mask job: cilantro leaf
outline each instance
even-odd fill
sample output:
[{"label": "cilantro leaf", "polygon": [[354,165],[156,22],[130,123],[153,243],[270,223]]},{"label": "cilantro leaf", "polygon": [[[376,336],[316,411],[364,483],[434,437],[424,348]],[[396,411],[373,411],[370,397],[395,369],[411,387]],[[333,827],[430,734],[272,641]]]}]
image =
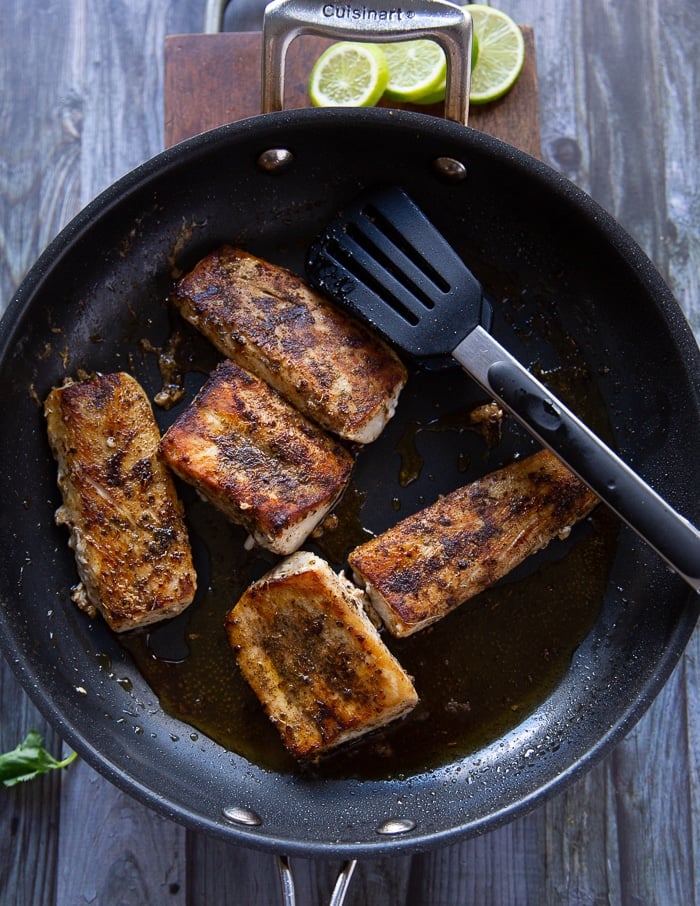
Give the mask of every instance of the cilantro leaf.
[{"label": "cilantro leaf", "polygon": [[0,781],[6,787],[10,787],[20,782],[27,781],[54,769],[64,768],[74,761],[77,756],[77,752],[73,752],[66,758],[59,761],[44,748],[41,735],[36,730],[31,730],[24,741],[18,745],[15,749],[0,756]]}]

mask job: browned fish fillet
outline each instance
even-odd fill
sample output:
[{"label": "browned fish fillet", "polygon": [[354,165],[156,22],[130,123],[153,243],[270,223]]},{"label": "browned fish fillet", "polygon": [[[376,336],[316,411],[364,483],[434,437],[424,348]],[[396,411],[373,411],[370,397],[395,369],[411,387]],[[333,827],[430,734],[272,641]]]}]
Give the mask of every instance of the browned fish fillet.
[{"label": "browned fish fillet", "polygon": [[376,439],[393,413],[407,376],[405,368],[391,349],[359,323],[331,304],[286,269],[268,263],[240,249],[224,246],[201,260],[193,271],[180,280],[172,298],[184,317],[200,330],[222,353],[272,385],[300,411],[330,431],[346,439],[364,444]]},{"label": "browned fish fillet", "polygon": [[587,515],[599,499],[549,451],[541,452],[514,463],[451,493],[351,552],[349,562],[355,578],[365,589],[372,603],[390,631],[398,637],[407,636],[429,625],[497,581],[531,554],[541,549],[557,536],[566,536],[573,524]]},{"label": "browned fish fillet", "polygon": [[408,713],[419,701],[411,680],[386,647],[362,606],[362,593],[345,578],[335,574],[325,561],[301,550],[249,587],[226,619],[226,630],[240,667],[290,753],[300,759],[311,759]]},{"label": "browned fish fillet", "polygon": [[64,500],[56,515],[57,524],[67,524],[81,582],[72,597],[81,608],[93,614],[99,611],[112,629],[121,632],[179,614],[192,602],[197,584],[182,510],[171,476],[157,454],[160,435],[147,397],[135,379],[124,373],[98,374],[78,382],[70,382],[49,392],[45,405],[49,441],[58,465],[58,483]]},{"label": "browned fish fillet", "polygon": [[264,382],[230,361],[224,361],[217,367],[193,402],[165,433],[160,446],[161,454],[177,475],[197,488],[202,495],[234,521],[244,526],[259,545],[281,554],[287,554],[297,549],[339,498],[348,483],[353,466],[353,458],[340,443],[301,415]]}]

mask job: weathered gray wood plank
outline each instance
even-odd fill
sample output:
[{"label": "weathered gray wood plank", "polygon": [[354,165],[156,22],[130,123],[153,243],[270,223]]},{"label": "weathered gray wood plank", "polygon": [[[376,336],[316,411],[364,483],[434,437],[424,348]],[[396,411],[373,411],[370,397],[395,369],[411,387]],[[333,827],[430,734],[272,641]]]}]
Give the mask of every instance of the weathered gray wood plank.
[{"label": "weathered gray wood plank", "polygon": [[1,306],[3,310],[17,285],[37,255],[78,207],[77,178],[78,144],[72,127],[71,86],[63,65],[62,46],[73,47],[71,24],[65,17],[65,9],[49,8],[35,25],[30,5],[11,4],[3,10],[3,52],[0,58],[0,82],[3,86],[3,102],[0,108],[0,134],[3,152],[0,161],[0,247],[3,265],[0,280]]},{"label": "weathered gray wood plank", "polygon": [[696,630],[687,648],[683,661],[683,669],[685,674],[684,705],[687,731],[687,738],[680,743],[686,748],[689,767],[689,793],[692,822],[692,831],[690,837],[690,847],[687,853],[687,860],[690,866],[690,876],[693,887],[693,896],[691,900],[694,904],[700,903],[700,872],[697,868],[700,863],[700,689],[700,633]]},{"label": "weathered gray wood plank", "polygon": [[[60,8],[47,9],[41,23],[33,24],[33,10],[29,5],[11,4],[2,13],[2,53],[0,57],[0,148],[0,311],[4,309],[21,278],[47,242],[77,209],[77,144],[69,129],[61,99],[69,93],[61,63],[61,45],[71,46],[70,28]],[[57,834],[61,779],[56,775],[0,792],[0,903],[54,902],[57,871]],[[31,728],[40,731],[51,753],[60,754],[61,741],[27,699],[4,660],[0,668],[0,751],[14,748]],[[18,77],[18,73],[31,73],[30,77]],[[38,85],[51,86],[39,92]]]},{"label": "weathered gray wood plank", "polygon": [[590,771],[584,778],[546,806],[546,845],[547,861],[545,891],[547,903],[561,902],[573,905],[621,903],[619,887],[619,862],[615,837],[608,833],[607,818],[610,810],[609,793],[609,771],[607,761]]},{"label": "weathered gray wood plank", "polygon": [[414,858],[409,879],[407,906],[429,903],[433,906],[446,906],[477,903],[483,906],[500,906],[504,904],[520,904],[527,906],[543,903],[545,861],[543,857],[544,813],[539,809],[531,814],[493,831],[489,834],[441,849],[432,854]]},{"label": "weathered gray wood plank", "polygon": [[660,902],[665,897],[668,902],[693,902],[693,878],[676,870],[684,854],[692,851],[693,819],[690,813],[689,770],[686,751],[677,745],[685,733],[685,712],[682,706],[684,675],[682,667],[673,676],[659,697],[657,709],[636,727],[610,757],[611,776],[614,784],[611,814],[615,817],[620,858],[621,902]]},{"label": "weathered gray wood plank", "polygon": [[[220,902],[230,906],[249,906],[279,902],[281,894],[276,857],[209,839],[202,834],[189,834],[188,862],[189,906],[197,906]],[[356,868],[345,902],[346,906],[364,906],[371,903],[380,903],[384,906],[402,906],[406,901],[407,889],[410,883],[411,857],[398,857],[389,859],[362,859]],[[342,863],[338,861],[313,860],[294,857],[290,862],[299,904],[328,903]]]},{"label": "weathered gray wood plank", "polygon": [[694,163],[700,155],[700,114],[698,110],[698,97],[700,90],[700,68],[697,61],[697,36],[700,25],[700,10],[697,3],[682,4],[659,5],[653,25],[655,34],[655,83],[658,96],[658,124],[662,130],[659,137],[664,149],[665,218],[661,239],[667,262],[666,278],[694,330],[696,337],[700,336],[700,232],[698,225],[700,190],[700,175]]},{"label": "weathered gray wood plank", "polygon": [[182,828],[146,809],[132,798],[117,791],[83,762],[78,761],[67,771],[62,783],[60,823],[58,829],[58,870],[56,903],[80,906],[95,903],[107,906],[146,906],[168,903],[172,906],[186,906],[186,834]]},{"label": "weathered gray wood plank", "polygon": [[[10,789],[0,789],[0,900],[1,904],[16,902],[19,906],[42,902],[42,897],[54,902],[57,866],[57,829],[60,793],[60,778],[54,775],[43,777],[31,783],[18,785]],[[57,734],[47,726],[5,666],[0,670],[0,751],[12,750],[24,738],[29,729],[36,729],[43,734],[46,746],[55,756],[61,752],[61,742]]]}]

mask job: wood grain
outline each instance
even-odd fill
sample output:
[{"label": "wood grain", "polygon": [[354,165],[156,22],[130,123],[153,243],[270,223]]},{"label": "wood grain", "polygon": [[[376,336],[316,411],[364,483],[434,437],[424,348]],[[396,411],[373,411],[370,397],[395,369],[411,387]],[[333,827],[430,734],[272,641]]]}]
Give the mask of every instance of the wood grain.
[{"label": "wood grain", "polygon": [[[165,141],[168,146],[212,128],[258,114],[260,110],[260,63],[262,42],[260,32],[182,35],[166,37],[164,90],[165,106]],[[501,100],[490,104],[470,107],[469,125],[507,141],[534,156],[541,154],[535,45],[532,27],[523,26],[526,45],[526,60],[520,77],[513,90]],[[331,42],[326,39],[306,35],[300,37],[291,44],[286,60],[285,109],[296,109],[311,106],[306,87],[313,64],[320,54]],[[407,104],[391,105],[442,117],[445,105],[418,106]],[[388,102],[381,101],[381,106],[390,106]]]},{"label": "wood grain", "polygon": [[[111,785],[82,762],[64,776],[58,839],[58,869],[56,902],[69,904],[95,903],[106,904],[135,903],[154,904],[167,903],[171,906],[186,906],[186,833],[182,828],[143,808],[131,798],[115,791]],[[87,853],[99,853],[99,858],[86,858]]]},{"label": "wood grain", "polygon": [[[691,906],[700,904],[700,681],[700,634],[696,631],[681,662],[648,713],[608,757],[563,792],[525,816],[485,836],[412,857],[362,860],[348,895],[347,906],[483,906]],[[683,0],[649,0],[645,3],[603,0],[503,0],[496,5],[533,28],[536,43],[542,157],[597,197],[644,247],[668,281],[694,329],[700,336],[700,125],[698,121],[700,4]],[[83,0],[7,0],[3,5],[0,73],[0,309],[4,308],[28,268],[59,228],[101,189],[164,147],[163,110],[166,36],[201,31],[204,3],[131,0],[99,5]],[[281,903],[272,857],[201,836],[156,816],[79,762],[67,770],[0,793],[0,902],[5,906],[136,906],[210,906],[248,906]],[[61,751],[61,740],[28,700],[7,664],[0,665],[0,750],[11,749],[35,726],[55,755]],[[300,905],[327,902],[337,864],[296,859]],[[242,14],[254,5],[250,0],[234,0]]]}]

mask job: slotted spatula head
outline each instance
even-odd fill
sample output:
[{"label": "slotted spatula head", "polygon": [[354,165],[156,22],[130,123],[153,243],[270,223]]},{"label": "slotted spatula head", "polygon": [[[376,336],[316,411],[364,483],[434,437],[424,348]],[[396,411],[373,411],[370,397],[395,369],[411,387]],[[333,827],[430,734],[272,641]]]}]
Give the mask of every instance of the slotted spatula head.
[{"label": "slotted spatula head", "polygon": [[307,275],[312,284],[367,322],[386,339],[423,364],[429,366],[454,364],[451,354],[462,339],[478,325],[490,329],[491,308],[483,297],[480,284],[441,234],[403,190],[391,186],[368,193],[347,206],[314,242],[307,258]]}]

